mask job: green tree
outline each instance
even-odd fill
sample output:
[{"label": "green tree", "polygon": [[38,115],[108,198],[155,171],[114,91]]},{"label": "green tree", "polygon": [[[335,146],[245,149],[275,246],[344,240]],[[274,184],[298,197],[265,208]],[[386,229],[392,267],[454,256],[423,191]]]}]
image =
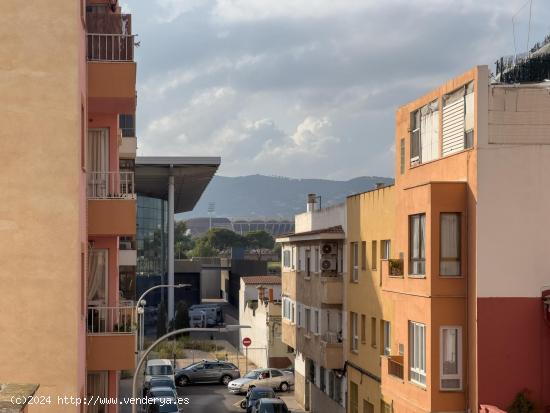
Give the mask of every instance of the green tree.
[{"label": "green tree", "polygon": [[261,231],[254,231],[250,232],[245,235],[246,244],[248,248],[256,253],[258,257],[258,260],[261,260],[262,252],[264,250],[272,250],[275,246],[275,242],[273,237],[268,233],[264,231],[260,230]]},{"label": "green tree", "polygon": [[233,247],[242,247],[246,246],[246,241],[244,237],[228,229],[222,228],[213,228],[208,231],[203,238],[207,240],[211,247],[212,247],[220,252],[226,251]]},{"label": "green tree", "polygon": [[195,246],[195,242],[189,234],[188,236],[186,224],[184,221],[178,221],[175,223],[174,232],[175,254],[177,258],[185,257],[188,251],[192,250]]},{"label": "green tree", "polygon": [[212,247],[207,239],[203,237],[199,239],[195,242],[194,248],[187,252],[188,258],[199,257],[217,257],[218,253],[215,248]]}]

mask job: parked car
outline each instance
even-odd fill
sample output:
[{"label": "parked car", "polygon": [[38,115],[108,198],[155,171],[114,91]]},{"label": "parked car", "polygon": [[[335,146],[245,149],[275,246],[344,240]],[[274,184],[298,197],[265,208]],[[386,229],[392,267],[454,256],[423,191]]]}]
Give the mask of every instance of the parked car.
[{"label": "parked car", "polygon": [[278,398],[262,398],[257,400],[251,410],[251,413],[291,413],[286,405],[284,401]]},{"label": "parked car", "polygon": [[158,377],[154,377],[149,381],[143,384],[143,396],[146,397],[152,389],[162,387],[167,387],[172,389],[175,391],[176,387],[174,382],[172,378]]},{"label": "parked car", "polygon": [[145,370],[145,382],[150,381],[152,377],[160,377],[169,378],[174,380],[174,372],[171,361],[166,359],[152,359],[147,362]]},{"label": "parked car", "polygon": [[154,400],[155,402],[147,405],[146,409],[146,413],[177,413],[181,412],[176,400],[169,398],[159,398]]},{"label": "parked car", "polygon": [[251,413],[253,407],[257,401],[263,398],[275,398],[276,396],[274,390],[270,387],[253,387],[248,391],[246,396],[244,400],[240,404],[241,408],[246,409],[246,413]]},{"label": "parked car", "polygon": [[148,392],[147,397],[152,398],[168,398],[172,397],[177,400],[178,396],[176,390],[172,387],[167,386],[163,387],[154,387],[150,388]]},{"label": "parked car", "polygon": [[265,387],[270,387],[275,390],[279,390],[285,392],[289,390],[294,384],[294,376],[292,373],[277,369],[270,368],[268,369],[260,369],[252,370],[243,377],[232,381],[228,385],[228,390],[233,393],[245,393],[249,388],[258,386]]},{"label": "parked car", "polygon": [[232,363],[221,361],[208,361],[204,360],[197,363],[192,364],[184,368],[177,371],[175,377],[175,381],[178,386],[185,386],[191,383],[220,383],[226,386],[233,380],[240,378],[240,370]]}]

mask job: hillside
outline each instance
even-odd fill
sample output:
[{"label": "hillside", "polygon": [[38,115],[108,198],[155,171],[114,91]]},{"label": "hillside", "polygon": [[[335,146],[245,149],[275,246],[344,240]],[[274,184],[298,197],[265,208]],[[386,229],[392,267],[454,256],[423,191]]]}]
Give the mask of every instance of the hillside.
[{"label": "hillside", "polygon": [[305,211],[307,193],[315,193],[322,196],[322,205],[327,206],[343,202],[348,195],[373,189],[377,183],[389,184],[393,182],[392,178],[376,177],[359,177],[346,181],[337,181],[321,179],[293,179],[289,178],[258,175],[234,177],[215,176],[193,211],[177,218],[208,217],[208,206],[211,201],[215,203],[215,217],[244,218],[292,218],[295,214]]}]

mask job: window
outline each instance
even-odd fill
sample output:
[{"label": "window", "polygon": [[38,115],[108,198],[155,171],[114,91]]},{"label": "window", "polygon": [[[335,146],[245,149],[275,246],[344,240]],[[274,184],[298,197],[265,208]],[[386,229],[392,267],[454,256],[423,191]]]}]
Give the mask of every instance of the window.
[{"label": "window", "polygon": [[302,310],[303,312],[302,304],[297,304],[297,310],[296,319],[297,319],[296,323],[299,328],[303,327]]},{"label": "window", "polygon": [[381,259],[388,260],[386,259],[390,259],[391,255],[391,241],[389,240],[382,240],[381,243]]},{"label": "window", "polygon": [[273,369],[272,371],[271,369],[271,376],[274,377],[279,377],[283,376],[283,373],[278,370]]},{"label": "window", "polygon": [[130,114],[120,114],[119,117],[119,126],[122,132],[122,136],[125,137],[135,137],[135,126],[134,115]]},{"label": "window", "polygon": [[411,113],[411,166],[413,166],[439,158],[439,105],[437,100],[436,100]]},{"label": "window", "polygon": [[324,392],[325,392],[326,388],[326,370],[325,368],[321,366],[320,369],[320,390]]},{"label": "window", "polygon": [[426,383],[426,340],[425,333],[426,329],[425,325],[417,322],[409,321],[409,358],[410,380],[418,384],[425,385]]},{"label": "window", "polygon": [[315,335],[319,335],[320,333],[320,312],[319,310],[315,310],[314,315],[314,333]]},{"label": "window", "polygon": [[315,247],[314,252],[313,272],[318,273],[319,271],[319,247]]},{"label": "window", "polygon": [[291,250],[291,268],[294,269],[295,269],[296,265],[296,248],[294,245]]},{"label": "window", "polygon": [[377,345],[377,326],[376,319],[375,317],[371,317],[371,345],[372,347],[376,347]]},{"label": "window", "polygon": [[83,102],[81,105],[81,138],[80,136],[81,144],[81,149],[80,147],[81,153],[81,169],[82,171],[86,171],[86,135],[87,137],[86,129],[86,125],[87,121],[85,107]]},{"label": "window", "polygon": [[405,141],[402,137],[402,139],[400,139],[400,173],[403,175],[405,171]]},{"label": "window", "polygon": [[461,259],[460,254],[461,247],[460,243],[461,239],[461,231],[460,214],[456,213],[441,213],[440,218],[440,276],[459,276],[461,272],[460,263]]},{"label": "window", "polygon": [[311,253],[310,249],[307,249],[305,252],[305,275],[308,279],[311,275]]},{"label": "window", "polygon": [[443,117],[442,122],[443,126],[442,137],[442,146],[443,156],[448,155],[473,147],[473,141],[475,117],[474,113],[475,107],[474,89],[473,82],[471,82],[448,94],[443,97]]},{"label": "window", "polygon": [[367,249],[366,245],[366,241],[362,241],[361,244],[361,268],[362,270],[366,270],[367,264],[367,258],[366,249]]},{"label": "window", "polygon": [[382,321],[383,325],[383,354],[387,356],[391,355],[391,325],[389,321],[384,320]]},{"label": "window", "polygon": [[310,309],[306,307],[305,310],[305,330],[306,330],[305,334],[308,336],[311,330],[311,311]]},{"label": "window", "polygon": [[392,411],[392,406],[384,401],[382,399],[381,402],[381,413],[391,413]]},{"label": "window", "polygon": [[290,301],[287,297],[283,297],[283,318],[284,318],[288,320],[290,319]]},{"label": "window", "polygon": [[353,351],[357,351],[358,349],[359,340],[358,333],[358,314],[351,311],[350,316],[350,321],[351,325],[350,332],[350,336],[351,350]]},{"label": "window", "polygon": [[409,245],[410,251],[409,274],[414,275],[425,275],[425,214],[418,214],[409,216]]},{"label": "window", "polygon": [[288,268],[291,266],[290,259],[290,254],[291,256],[290,250],[286,249],[283,252],[283,267]]},{"label": "window", "polygon": [[363,313],[363,315],[361,315],[361,343],[366,343],[366,317]]},{"label": "window", "polygon": [[363,413],[374,413],[374,405],[366,400],[363,400]]},{"label": "window", "polygon": [[290,320],[293,325],[295,322],[295,303],[293,302],[291,302],[290,315]]},{"label": "window", "polygon": [[357,242],[353,242],[350,249],[351,251],[352,274],[352,281],[354,282],[358,282],[358,275],[359,271],[358,262],[358,244]]},{"label": "window", "polygon": [[81,283],[80,287],[81,297],[81,318],[85,318],[84,317],[86,313],[86,282],[87,278],[86,263],[86,257],[84,252],[81,252]]},{"label": "window", "polygon": [[371,250],[372,259],[371,257],[372,262],[371,265],[372,270],[376,270],[377,268],[377,241],[375,240],[372,241]]},{"label": "window", "polygon": [[350,413],[359,413],[358,410],[358,385],[350,380]]},{"label": "window", "polygon": [[297,247],[296,252],[297,250],[297,267],[298,271],[303,271],[303,266],[302,253],[304,250],[303,248]]},{"label": "window", "polygon": [[461,327],[455,326],[451,326],[449,327],[441,327],[440,334],[441,362],[440,369],[441,375],[440,380],[440,386],[441,390],[462,390],[462,340]]}]

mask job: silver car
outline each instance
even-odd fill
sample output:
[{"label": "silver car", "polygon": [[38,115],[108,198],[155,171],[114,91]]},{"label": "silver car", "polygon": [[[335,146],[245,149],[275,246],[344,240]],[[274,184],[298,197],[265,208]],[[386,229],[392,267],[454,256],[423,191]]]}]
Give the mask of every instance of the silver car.
[{"label": "silver car", "polygon": [[175,381],[178,386],[182,387],[192,383],[220,383],[226,386],[230,381],[240,377],[240,371],[233,363],[221,361],[208,361],[204,360],[200,362],[195,363],[177,371],[175,375]]},{"label": "silver car", "polygon": [[246,393],[250,388],[259,386],[264,387],[268,387],[285,392],[289,390],[294,384],[294,375],[290,372],[278,369],[269,368],[265,369],[257,369],[251,371],[241,378],[229,382],[228,389],[231,393]]}]

